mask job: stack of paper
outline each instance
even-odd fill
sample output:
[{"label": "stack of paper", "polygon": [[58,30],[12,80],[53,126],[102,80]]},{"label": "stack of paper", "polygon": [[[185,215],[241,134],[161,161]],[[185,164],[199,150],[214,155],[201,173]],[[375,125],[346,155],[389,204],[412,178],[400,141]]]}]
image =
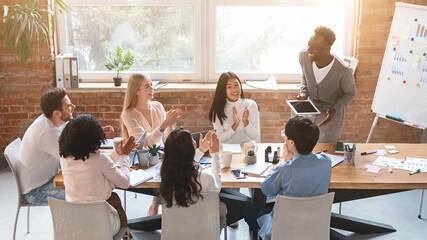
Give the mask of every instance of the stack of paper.
[{"label": "stack of paper", "polygon": [[134,187],[153,178],[153,176],[145,171],[141,169],[137,170],[132,170],[130,173],[130,186]]}]

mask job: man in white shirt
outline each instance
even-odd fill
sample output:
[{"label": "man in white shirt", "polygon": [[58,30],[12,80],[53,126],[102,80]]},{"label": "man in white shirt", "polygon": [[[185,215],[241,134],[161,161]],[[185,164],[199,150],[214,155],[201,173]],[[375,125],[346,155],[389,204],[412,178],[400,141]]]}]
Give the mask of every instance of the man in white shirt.
[{"label": "man in white shirt", "polygon": [[310,98],[321,113],[314,118],[313,122],[319,126],[320,133],[319,142],[324,143],[336,143],[340,139],[344,116],[346,107],[350,104],[356,93],[356,88],[352,70],[344,65],[337,57],[330,53],[331,48],[336,38],[334,33],[329,27],[320,26],[314,30],[314,34],[310,39],[308,45],[308,49],[300,52],[299,59],[302,70],[302,74],[300,94],[295,98],[303,100]]},{"label": "man in white shirt", "polygon": [[21,164],[18,170],[24,199],[33,204],[42,205],[48,205],[47,196],[65,200],[65,192],[63,188],[55,188],[53,185],[53,179],[59,170],[59,146],[58,141],[63,128],[67,122],[73,118],[72,114],[75,108],[68,96],[64,88],[56,88],[47,91],[42,95],[40,104],[43,114],[36,119],[30,126],[25,133],[22,142],[20,156]]}]

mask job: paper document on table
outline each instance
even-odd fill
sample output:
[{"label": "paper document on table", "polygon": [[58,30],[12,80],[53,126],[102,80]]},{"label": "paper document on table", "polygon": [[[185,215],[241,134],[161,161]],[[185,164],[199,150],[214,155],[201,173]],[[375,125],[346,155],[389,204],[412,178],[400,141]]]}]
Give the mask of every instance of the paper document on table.
[{"label": "paper document on table", "polygon": [[338,156],[330,154],[322,153],[328,156],[331,160],[331,167],[334,167],[335,166],[344,160],[344,157],[342,156]]},{"label": "paper document on table", "polygon": [[153,178],[153,176],[145,171],[141,169],[137,170],[131,170],[130,175],[130,186],[134,187]]},{"label": "paper document on table", "polygon": [[246,84],[249,86],[256,88],[264,89],[277,90],[278,90],[277,82],[275,77],[271,77],[266,80],[259,81],[251,80],[246,80]]},{"label": "paper document on table", "polygon": [[160,173],[160,171],[162,163],[159,163],[145,170],[148,173],[153,176],[153,179],[157,180],[161,180]]},{"label": "paper document on table", "polygon": [[378,172],[382,169],[377,166],[369,164],[367,164],[366,163],[365,168],[367,168],[367,172],[380,173]]},{"label": "paper document on table", "polygon": [[242,153],[241,149],[240,144],[229,144],[223,143],[222,145],[222,149],[223,153],[225,151],[229,151],[233,153]]},{"label": "paper document on table", "polygon": [[413,171],[420,169],[422,173],[423,172],[427,172],[427,159],[417,158],[407,157],[405,161],[401,159],[381,156],[377,158],[373,164],[381,166],[385,166],[389,165],[392,168]]}]

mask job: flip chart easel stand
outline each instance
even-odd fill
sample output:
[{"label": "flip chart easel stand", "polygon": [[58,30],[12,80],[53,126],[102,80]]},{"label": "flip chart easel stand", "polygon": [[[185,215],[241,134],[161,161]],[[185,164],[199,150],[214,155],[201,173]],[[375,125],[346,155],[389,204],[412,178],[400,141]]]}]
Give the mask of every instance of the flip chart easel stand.
[{"label": "flip chart easel stand", "polygon": [[366,143],[369,143],[371,139],[372,135],[376,125],[378,124],[378,121],[379,117],[395,122],[402,124],[420,129],[424,130],[423,131],[423,133],[421,141],[423,143],[427,143],[427,128],[422,127],[418,126],[415,126],[412,124],[404,121],[404,122],[397,121],[386,117],[377,113],[374,120],[370,131],[368,137],[366,141]]}]

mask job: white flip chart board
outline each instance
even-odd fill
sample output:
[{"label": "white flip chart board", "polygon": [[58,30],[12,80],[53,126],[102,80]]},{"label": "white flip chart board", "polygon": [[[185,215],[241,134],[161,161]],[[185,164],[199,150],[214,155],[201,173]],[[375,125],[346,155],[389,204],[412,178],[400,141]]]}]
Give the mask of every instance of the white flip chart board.
[{"label": "white flip chart board", "polygon": [[397,2],[395,11],[378,80],[371,110],[381,117],[392,116],[400,122],[414,127],[423,128],[427,128],[427,6],[416,5]]}]

